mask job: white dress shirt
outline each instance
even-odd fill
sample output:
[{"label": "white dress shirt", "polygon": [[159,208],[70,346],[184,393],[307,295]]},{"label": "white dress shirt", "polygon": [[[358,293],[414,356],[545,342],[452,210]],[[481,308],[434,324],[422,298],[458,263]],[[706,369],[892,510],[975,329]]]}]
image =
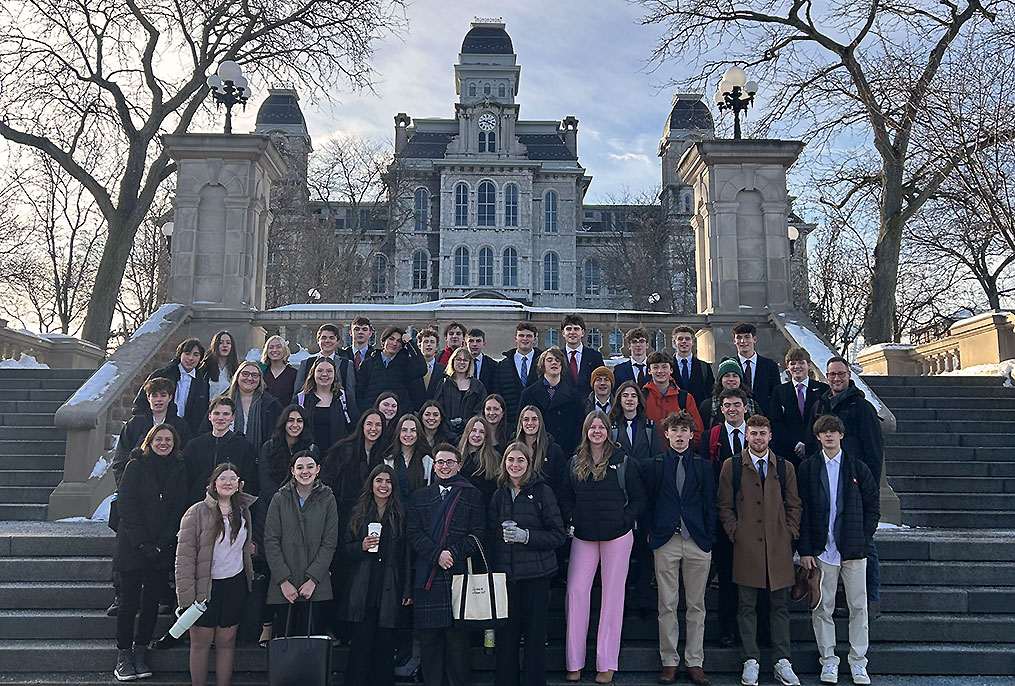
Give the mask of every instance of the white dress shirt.
[{"label": "white dress shirt", "polygon": [[179,417],[184,418],[185,408],[192,382],[196,377],[194,369],[189,372],[185,371],[182,365],[178,365],[180,373],[180,380],[177,384],[175,391],[174,399],[177,409],[177,413]]},{"label": "white dress shirt", "polygon": [[746,422],[744,422],[738,426],[731,426],[728,422],[724,422],[731,451],[735,452],[733,441],[734,433],[733,435],[734,430],[739,431],[739,436],[742,447],[746,447],[746,437],[745,432],[746,426]]},{"label": "white dress shirt", "polygon": [[576,353],[575,358],[576,366],[580,371],[584,346],[583,344],[573,349],[566,347],[565,354],[567,359],[566,370],[569,370],[572,352]]},{"label": "white dress shirt", "polygon": [[522,370],[521,363],[522,359],[527,360],[526,365],[526,370],[527,374],[531,374],[532,366],[534,363],[533,356],[534,358],[534,350],[530,350],[528,354],[521,354],[516,351],[514,354],[514,361],[519,379],[521,379],[524,384],[527,379],[522,379]]},{"label": "white dress shirt", "polygon": [[826,544],[824,550],[817,558],[828,565],[841,566],[841,556],[836,546],[834,535],[836,520],[836,508],[842,452],[841,450],[830,459],[823,452],[824,463],[829,485],[829,493],[830,509],[828,521],[828,530]]}]

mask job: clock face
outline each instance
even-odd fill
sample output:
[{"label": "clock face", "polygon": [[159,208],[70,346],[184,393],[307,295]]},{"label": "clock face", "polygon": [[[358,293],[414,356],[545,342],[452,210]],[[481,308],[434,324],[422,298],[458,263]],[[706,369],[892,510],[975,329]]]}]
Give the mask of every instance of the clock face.
[{"label": "clock face", "polygon": [[496,123],[496,117],[491,113],[483,113],[478,120],[478,127],[483,131],[488,132],[494,130]]}]

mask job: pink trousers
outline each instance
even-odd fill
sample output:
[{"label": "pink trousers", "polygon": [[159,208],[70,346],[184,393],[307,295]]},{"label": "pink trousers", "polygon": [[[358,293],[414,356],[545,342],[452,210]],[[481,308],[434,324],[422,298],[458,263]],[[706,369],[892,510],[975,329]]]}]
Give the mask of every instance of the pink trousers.
[{"label": "pink trousers", "polygon": [[566,599],[566,670],[579,671],[585,666],[587,637],[590,619],[591,589],[597,568],[601,566],[602,596],[596,647],[596,672],[618,670],[618,665],[625,599],[625,589],[634,534],[629,533],[609,541],[585,541],[576,538],[572,540],[568,573]]}]

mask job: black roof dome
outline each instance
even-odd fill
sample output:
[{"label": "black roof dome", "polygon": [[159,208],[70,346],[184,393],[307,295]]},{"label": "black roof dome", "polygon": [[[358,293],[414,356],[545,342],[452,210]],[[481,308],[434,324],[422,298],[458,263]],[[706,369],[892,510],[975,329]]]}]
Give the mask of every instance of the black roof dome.
[{"label": "black roof dome", "polygon": [[473,26],[464,38],[461,50],[461,54],[514,54],[513,45],[510,37],[503,27],[489,26]]},{"label": "black roof dome", "polygon": [[707,105],[699,98],[679,97],[674,101],[670,116],[669,125],[669,130],[684,129],[695,129],[714,130],[714,121],[712,115]]},{"label": "black roof dome", "polygon": [[299,100],[295,90],[287,89],[271,89],[269,95],[261,105],[257,113],[256,122],[257,127],[268,127],[282,125],[295,125],[306,126],[305,120],[299,105]]}]

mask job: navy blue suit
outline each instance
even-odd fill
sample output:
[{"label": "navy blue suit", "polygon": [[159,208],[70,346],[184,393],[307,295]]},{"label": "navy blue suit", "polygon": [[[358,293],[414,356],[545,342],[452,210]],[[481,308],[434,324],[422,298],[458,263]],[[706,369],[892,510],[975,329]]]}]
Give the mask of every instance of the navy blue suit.
[{"label": "navy blue suit", "polygon": [[567,359],[564,369],[564,374],[574,385],[579,394],[583,397],[592,391],[591,384],[591,374],[597,368],[604,365],[604,361],[600,352],[584,345],[581,352],[577,380],[571,375],[570,366],[570,352],[565,349],[563,351]]}]

